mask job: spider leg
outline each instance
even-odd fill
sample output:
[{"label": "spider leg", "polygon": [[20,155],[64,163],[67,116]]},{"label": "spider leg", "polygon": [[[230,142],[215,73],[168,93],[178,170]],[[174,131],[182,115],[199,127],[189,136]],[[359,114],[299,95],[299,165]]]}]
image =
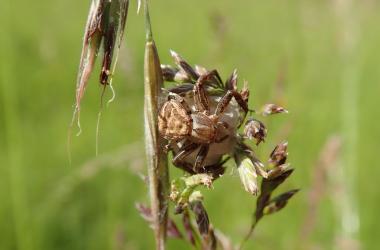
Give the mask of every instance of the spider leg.
[{"label": "spider leg", "polygon": [[190,83],[186,83],[176,86],[173,87],[168,89],[169,92],[174,93],[181,95],[183,95],[193,90],[193,88],[194,84]]},{"label": "spider leg", "polygon": [[185,162],[181,161],[183,162],[178,162],[177,165],[174,166],[176,167],[183,170],[192,175],[196,174],[196,171],[195,173],[192,167],[192,164]]},{"label": "spider leg", "polygon": [[207,114],[210,112],[209,107],[209,105],[206,92],[204,88],[203,89],[204,84],[209,83],[211,78],[214,77],[214,79],[216,79],[218,85],[222,85],[222,82],[219,73],[215,70],[211,70],[213,71],[208,72],[205,74],[200,76],[195,84],[193,91],[194,93],[194,101],[197,111],[202,112],[206,112]]},{"label": "spider leg", "polygon": [[202,144],[198,153],[195,161],[193,170],[198,173],[199,172],[200,172],[203,167],[204,169],[204,162],[207,156],[209,149],[209,144]]},{"label": "spider leg", "polygon": [[223,96],[219,102],[215,111],[215,115],[219,115],[224,112],[225,108],[228,106],[233,96],[237,102],[241,108],[242,108],[245,113],[245,114],[249,111],[247,103],[245,102],[240,93],[234,90],[228,90],[226,94]]},{"label": "spider leg", "polygon": [[207,79],[207,75],[201,75],[194,86],[193,93],[194,91],[194,103],[197,110],[197,111],[202,112],[209,112],[209,106],[207,97],[204,89],[203,86]]},{"label": "spider leg", "polygon": [[223,165],[231,158],[229,157],[225,158],[227,159],[221,160],[221,161],[217,163],[212,165],[208,165],[207,168],[203,169],[201,169],[200,173],[204,173],[211,174],[213,178],[213,180],[215,180],[224,174],[226,168]]},{"label": "spider leg", "polygon": [[222,87],[223,86],[223,82],[219,73],[215,68],[214,70],[213,70],[208,73],[209,77],[214,76],[216,80],[218,85]]},{"label": "spider leg", "polygon": [[180,164],[184,158],[196,150],[199,146],[199,144],[193,143],[188,143],[181,147],[179,151],[174,157],[172,160],[172,163],[175,165]]}]

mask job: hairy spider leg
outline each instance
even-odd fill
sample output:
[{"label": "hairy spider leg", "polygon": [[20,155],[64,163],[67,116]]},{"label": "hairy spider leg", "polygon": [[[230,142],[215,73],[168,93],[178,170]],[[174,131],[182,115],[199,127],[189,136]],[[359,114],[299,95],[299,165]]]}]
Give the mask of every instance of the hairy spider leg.
[{"label": "hairy spider leg", "polygon": [[172,160],[172,163],[175,165],[180,164],[186,156],[187,156],[196,150],[199,146],[199,144],[195,143],[188,143],[186,144],[180,148],[179,152],[176,154]]},{"label": "hairy spider leg", "polygon": [[201,169],[202,170],[198,173],[207,173],[212,174],[214,180],[218,178],[223,175],[225,171],[225,167],[223,165],[231,158],[229,157],[225,158],[227,159],[222,160],[215,164],[206,166],[205,168]]},{"label": "hairy spider leg", "polygon": [[203,85],[209,81],[211,77],[215,77],[220,84],[222,83],[219,73],[215,70],[213,70],[201,76],[200,76],[195,84],[193,91],[194,93],[194,101],[197,111],[202,112],[206,112],[207,116],[208,115],[210,111],[207,97],[205,89],[204,90]]},{"label": "hairy spider leg", "polygon": [[209,106],[208,101],[205,90],[204,91],[203,84],[207,81],[208,77],[208,73],[204,75],[200,76],[194,86],[193,93],[194,91],[194,103],[197,111],[200,112],[205,112],[207,116],[209,113]]},{"label": "hairy spider leg", "polygon": [[223,82],[219,73],[216,69],[215,69],[211,71],[207,74],[209,79],[211,77],[213,76],[216,80],[217,82],[217,84],[219,87],[223,87]]},{"label": "hairy spider leg", "polygon": [[200,172],[201,169],[204,168],[204,162],[207,156],[209,149],[209,144],[202,144],[200,147],[199,151],[196,157],[196,159],[194,165],[194,171],[196,172]]},{"label": "hairy spider leg", "polygon": [[246,114],[249,111],[247,103],[246,103],[238,92],[234,90],[228,90],[226,94],[222,97],[218,103],[217,107],[215,111],[215,115],[219,115],[224,112],[225,108],[228,106],[233,96],[239,105],[243,110]]}]

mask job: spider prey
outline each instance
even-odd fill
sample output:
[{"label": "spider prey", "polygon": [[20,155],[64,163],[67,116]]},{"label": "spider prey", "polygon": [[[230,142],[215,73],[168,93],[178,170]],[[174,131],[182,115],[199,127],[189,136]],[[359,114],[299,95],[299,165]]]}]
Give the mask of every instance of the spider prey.
[{"label": "spider prey", "polygon": [[221,116],[230,103],[233,96],[237,103],[241,107],[245,114],[248,112],[247,102],[240,93],[233,89],[228,89],[224,95],[218,100],[215,110],[211,113],[208,97],[204,86],[213,79],[220,80],[218,73],[214,70],[200,76],[194,85],[193,90],[193,99],[194,105],[193,112],[183,97],[176,93],[170,92],[167,100],[160,109],[159,116],[159,134],[169,141],[168,147],[178,142],[182,142],[173,159],[173,164],[177,166],[185,165],[183,159],[198,150],[192,170],[194,173],[205,172],[205,162],[211,145],[221,143],[231,135],[231,129],[228,123],[222,120]]}]

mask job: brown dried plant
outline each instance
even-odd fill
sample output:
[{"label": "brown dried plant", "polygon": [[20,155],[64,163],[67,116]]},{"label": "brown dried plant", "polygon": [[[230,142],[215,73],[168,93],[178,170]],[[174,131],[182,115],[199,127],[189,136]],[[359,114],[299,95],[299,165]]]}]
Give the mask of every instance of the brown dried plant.
[{"label": "brown dried plant", "polygon": [[79,129],[80,129],[80,105],[83,97],[90,77],[94,69],[96,59],[99,55],[99,51],[102,51],[101,73],[100,71],[99,82],[105,87],[110,86],[112,90],[112,76],[115,70],[119,51],[122,43],[128,11],[129,4],[129,0],[93,0],[90,9],[84,34],[82,51],[81,54],[77,79],[75,104],[73,118],[71,126],[72,126],[76,118]]}]

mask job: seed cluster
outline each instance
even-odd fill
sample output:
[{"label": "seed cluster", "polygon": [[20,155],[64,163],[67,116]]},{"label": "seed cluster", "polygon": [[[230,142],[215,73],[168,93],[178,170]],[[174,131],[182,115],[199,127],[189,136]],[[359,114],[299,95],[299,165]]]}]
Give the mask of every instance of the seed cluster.
[{"label": "seed cluster", "polygon": [[[168,140],[167,149],[173,153],[173,164],[191,174],[209,173],[215,179],[224,173],[226,159],[234,158],[237,165],[252,165],[249,169],[238,168],[244,188],[252,194],[257,194],[258,190],[255,178],[259,175],[266,178],[267,174],[263,164],[256,158],[253,149],[243,141],[247,140],[255,140],[257,145],[264,141],[267,134],[267,129],[263,122],[251,117],[244,121],[248,113],[254,113],[248,109],[249,93],[246,81],[243,88],[240,92],[237,87],[238,77],[236,69],[224,83],[216,70],[210,70],[198,65],[194,68],[175,52],[171,51],[176,67],[169,65],[161,65],[165,82],[173,82],[177,85],[167,88],[164,92],[166,99],[162,105],[159,115],[159,133]],[[277,113],[288,112],[283,108],[274,104],[266,104],[260,114],[265,116]],[[244,123],[244,131],[240,134],[239,129]]]}]

